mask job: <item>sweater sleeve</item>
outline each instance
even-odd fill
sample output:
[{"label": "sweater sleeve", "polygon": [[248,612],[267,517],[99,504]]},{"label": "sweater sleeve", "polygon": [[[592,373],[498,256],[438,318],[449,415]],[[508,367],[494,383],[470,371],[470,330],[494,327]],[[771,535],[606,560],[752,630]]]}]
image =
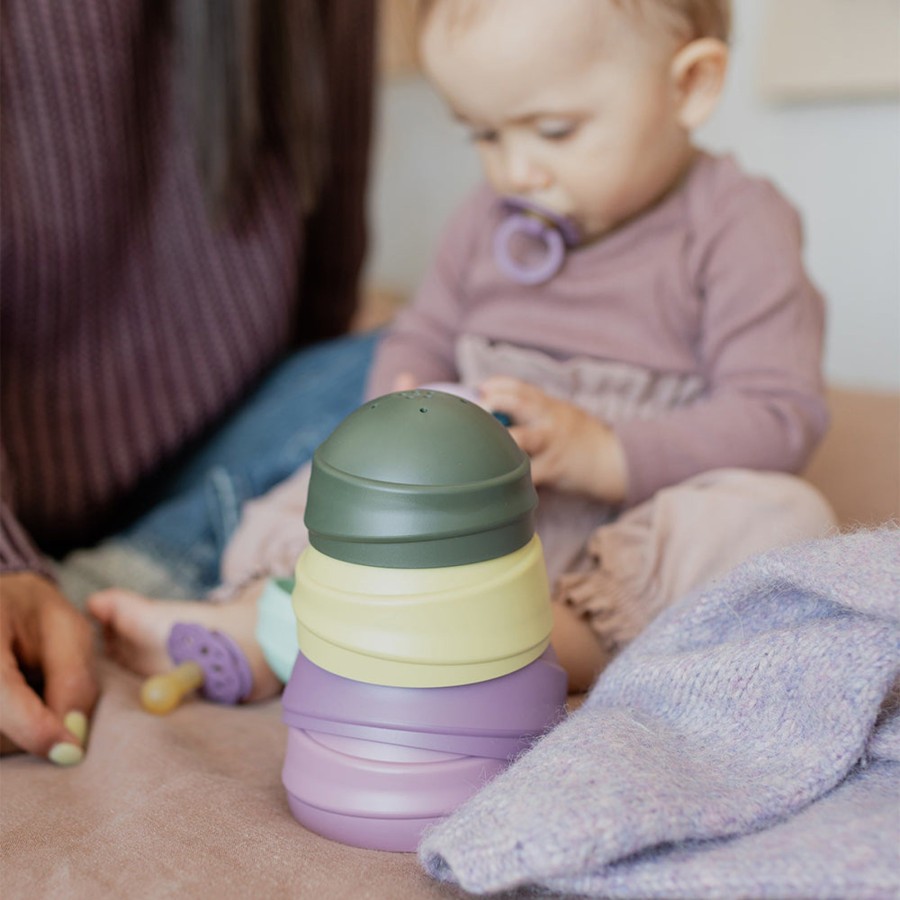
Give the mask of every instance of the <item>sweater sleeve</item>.
[{"label": "sweater sleeve", "polygon": [[451,218],[440,239],[434,258],[411,304],[399,314],[376,352],[366,391],[367,397],[379,396],[392,390],[395,378],[402,373],[411,373],[419,383],[457,380],[458,376],[455,357],[456,343],[461,327],[465,289],[465,275],[479,225],[490,202],[490,191],[485,185],[472,192]]},{"label": "sweater sleeve", "polygon": [[825,304],[803,269],[801,226],[796,212],[772,186],[762,181],[749,181],[731,199],[712,212],[688,253],[689,277],[693,279],[702,305],[702,322],[697,351],[707,390],[695,404],[654,418],[620,423],[615,427],[626,454],[629,484],[626,504],[636,504],[666,486],[706,470],[728,467],[795,472],[801,469],[827,428],[828,418],[821,371]]},{"label": "sweater sleeve", "polygon": [[306,240],[299,334],[304,343],[345,333],[359,300],[359,280],[366,247],[366,197],[374,82],[374,0],[342,0],[321,4],[325,36],[329,113],[328,172],[315,209],[306,224]]},{"label": "sweater sleeve", "polygon": [[32,571],[53,579],[53,574],[48,562],[37,548],[25,529],[16,517],[10,495],[9,469],[5,462],[5,454],[0,447],[0,575],[21,571]]}]

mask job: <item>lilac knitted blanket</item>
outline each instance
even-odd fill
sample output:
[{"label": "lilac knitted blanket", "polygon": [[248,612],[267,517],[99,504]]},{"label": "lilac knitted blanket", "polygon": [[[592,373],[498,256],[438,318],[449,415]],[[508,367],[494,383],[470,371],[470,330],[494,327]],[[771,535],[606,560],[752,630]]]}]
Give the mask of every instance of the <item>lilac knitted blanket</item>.
[{"label": "lilac knitted blanket", "polygon": [[480,894],[533,885],[559,893],[612,897],[745,897],[888,898],[900,894],[900,529],[888,528],[807,543],[761,556],[667,611],[610,666],[578,710],[421,841],[419,858],[430,875]]}]

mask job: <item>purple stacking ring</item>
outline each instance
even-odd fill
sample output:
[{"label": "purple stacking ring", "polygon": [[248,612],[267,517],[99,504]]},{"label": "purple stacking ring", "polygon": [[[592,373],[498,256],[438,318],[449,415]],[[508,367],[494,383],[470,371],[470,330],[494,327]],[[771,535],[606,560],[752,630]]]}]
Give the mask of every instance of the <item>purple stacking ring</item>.
[{"label": "purple stacking ring", "polygon": [[253,683],[251,669],[244,654],[232,638],[222,632],[210,630],[196,623],[176,623],[170,631],[167,642],[167,652],[174,663],[196,662],[204,672],[204,681],[200,692],[208,699],[217,703],[233,705],[238,703],[250,694]]},{"label": "purple stacking ring", "polygon": [[282,776],[291,813],[300,823],[319,834],[342,843],[369,849],[411,852],[415,850],[424,829],[444,818],[509,764],[504,760],[478,758],[292,729],[288,733],[287,757]]},{"label": "purple stacking ring", "polygon": [[351,680],[324,670],[299,654],[282,697],[283,721],[291,728],[429,750],[505,760],[515,757],[564,716],[568,680],[550,647],[538,659],[511,674],[473,684],[425,689],[378,685]]},{"label": "purple stacking ring", "polygon": [[423,829],[442,820],[564,716],[568,680],[550,647],[540,658],[510,674],[474,684],[427,688],[384,686],[359,682],[330,673],[299,654],[282,698],[284,721],[289,727],[282,777],[292,814],[302,825],[329,838],[369,849],[414,851]]},{"label": "purple stacking ring", "polygon": [[[504,208],[509,212],[495,233],[493,245],[497,265],[507,276],[520,283],[528,285],[540,284],[552,278],[562,267],[567,250],[577,245],[580,239],[578,228],[572,220],[553,213],[531,202],[518,198],[504,199]],[[544,244],[544,253],[535,264],[525,265],[514,257],[511,244],[516,237],[523,237]]]}]

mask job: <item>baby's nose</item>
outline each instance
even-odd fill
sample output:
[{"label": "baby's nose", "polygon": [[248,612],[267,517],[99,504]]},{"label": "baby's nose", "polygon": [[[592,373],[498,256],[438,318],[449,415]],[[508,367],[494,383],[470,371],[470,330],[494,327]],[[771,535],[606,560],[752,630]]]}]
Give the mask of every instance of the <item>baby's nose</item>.
[{"label": "baby's nose", "polygon": [[510,192],[514,194],[525,194],[548,187],[550,183],[550,175],[548,171],[527,155],[514,153],[509,153],[506,162],[506,171]]}]

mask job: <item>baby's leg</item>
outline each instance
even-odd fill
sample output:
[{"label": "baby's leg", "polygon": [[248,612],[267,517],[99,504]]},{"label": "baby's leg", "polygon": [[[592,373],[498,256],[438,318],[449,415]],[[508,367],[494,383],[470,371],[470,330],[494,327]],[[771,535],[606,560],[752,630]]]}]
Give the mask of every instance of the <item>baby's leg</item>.
[{"label": "baby's leg", "polygon": [[102,625],[108,654],[123,666],[142,676],[148,676],[168,671],[174,666],[165,649],[171,627],[178,622],[196,623],[227,634],[236,641],[246,657],[253,675],[253,688],[247,700],[254,701],[274,696],[281,690],[281,683],[271,670],[255,637],[257,602],[263,586],[262,580],[248,587],[229,603],[155,599],[119,589],[104,590],[91,596],[88,601],[88,610]]},{"label": "baby's leg", "polygon": [[551,643],[561,665],[568,675],[568,687],[570,693],[581,693],[590,689],[597,677],[609,661],[611,655],[605,644],[599,639],[588,618],[582,615],[572,606],[565,603],[552,603],[553,627],[551,638]]},{"label": "baby's leg", "polygon": [[569,609],[570,617],[587,623],[601,646],[611,653],[636,637],[658,614],[680,598],[757,554],[804,540],[823,537],[837,528],[832,510],[817,491],[799,478],[784,474],[733,469],[708,472],[665,490],[621,516],[616,522],[598,528],[588,543],[593,565],[586,571],[564,575],[555,587],[554,606]]}]

